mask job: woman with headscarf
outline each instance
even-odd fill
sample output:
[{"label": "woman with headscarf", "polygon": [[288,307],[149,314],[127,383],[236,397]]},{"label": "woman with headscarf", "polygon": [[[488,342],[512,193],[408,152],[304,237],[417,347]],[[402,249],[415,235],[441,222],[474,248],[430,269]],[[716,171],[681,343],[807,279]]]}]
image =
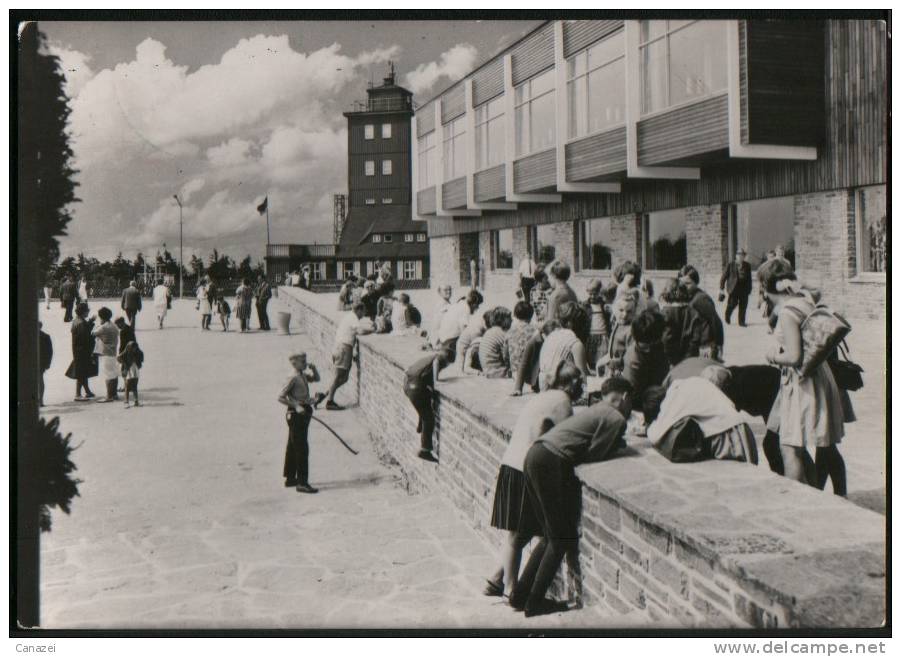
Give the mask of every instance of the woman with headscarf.
[{"label": "woman with headscarf", "polygon": [[75,309],[75,316],[71,324],[72,346],[73,359],[66,372],[66,376],[76,381],[76,392],[75,401],[88,401],[96,396],[90,389],[89,379],[98,375],[98,367],[93,355],[94,351],[94,338],[92,334],[94,322],[88,319],[88,305],[80,302]]},{"label": "woman with headscarf", "polygon": [[236,291],[236,296],[235,313],[240,322],[240,331],[245,332],[249,331],[249,325],[253,302],[253,290],[247,278],[243,278],[241,284]]}]

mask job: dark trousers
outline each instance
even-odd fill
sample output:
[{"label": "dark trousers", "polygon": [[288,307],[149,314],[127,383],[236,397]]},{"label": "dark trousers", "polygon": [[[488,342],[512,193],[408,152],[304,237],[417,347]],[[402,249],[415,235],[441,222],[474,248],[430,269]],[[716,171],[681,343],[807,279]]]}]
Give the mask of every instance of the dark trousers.
[{"label": "dark trousers", "polygon": [[725,319],[726,323],[730,323],[732,314],[737,305],[738,308],[738,320],[740,326],[746,326],[746,311],[747,311],[749,295],[745,294],[729,293],[725,313]]},{"label": "dark trousers", "polygon": [[74,299],[69,299],[64,301],[63,299],[62,304],[65,310],[64,322],[69,322],[73,320],[73,315]]},{"label": "dark trousers", "polygon": [[267,311],[268,299],[261,299],[256,302],[256,307],[260,328],[263,330],[270,330],[270,326]]},{"label": "dark trousers", "polygon": [[526,303],[530,303],[530,294],[535,284],[534,278],[528,277],[523,277],[520,282],[520,288],[523,295],[523,299]]},{"label": "dark trousers", "polygon": [[306,413],[298,413],[292,410],[287,413],[286,419],[289,429],[288,439],[285,456],[283,475],[286,479],[295,481],[299,484],[308,485],[309,458],[308,429],[311,419],[311,409]]},{"label": "dark trousers", "polygon": [[435,422],[434,412],[432,406],[432,390],[418,381],[407,381],[404,387],[404,391],[418,413],[419,421],[417,429],[421,435],[421,449],[431,451],[433,447],[433,437]]},{"label": "dark trousers", "polygon": [[136,309],[126,309],[125,312],[129,323],[132,328],[134,328],[137,314],[138,310]]},{"label": "dark trousers", "polygon": [[525,467],[526,489],[542,529],[543,537],[533,551],[517,583],[512,600],[514,606],[536,607],[544,601],[546,593],[567,553],[574,553],[578,545],[577,520],[580,509],[580,483],[576,477],[572,465],[538,443],[532,446],[526,456]]}]

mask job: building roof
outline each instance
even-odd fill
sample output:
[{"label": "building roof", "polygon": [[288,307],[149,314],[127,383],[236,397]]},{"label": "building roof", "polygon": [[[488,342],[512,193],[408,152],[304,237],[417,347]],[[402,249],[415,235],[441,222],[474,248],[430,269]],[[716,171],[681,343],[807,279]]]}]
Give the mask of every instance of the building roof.
[{"label": "building roof", "polygon": [[371,238],[372,233],[423,233],[426,227],[420,222],[413,222],[412,217],[411,205],[381,205],[380,206],[358,207],[351,208],[345,223],[336,257],[387,258],[403,256],[428,257],[429,253],[428,242],[418,242],[408,243],[398,240],[387,243],[372,243]]}]

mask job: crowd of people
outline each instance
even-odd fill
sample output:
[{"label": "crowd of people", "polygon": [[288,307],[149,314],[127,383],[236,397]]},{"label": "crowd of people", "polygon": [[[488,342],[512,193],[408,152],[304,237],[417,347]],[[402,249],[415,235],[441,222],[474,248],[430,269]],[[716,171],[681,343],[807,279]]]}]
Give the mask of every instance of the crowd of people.
[{"label": "crowd of people", "polygon": [[[564,555],[577,543],[579,484],[574,472],[576,465],[608,459],[625,446],[624,434],[629,423],[671,461],[727,459],[757,464],[756,442],[750,424],[755,416],[765,418],[767,430],[762,449],[773,472],[823,489],[830,478],[835,494],[846,495],[844,463],[838,449],[846,423],[855,420],[848,393],[837,385],[827,357],[802,376],[799,371],[803,358],[802,324],[821,304],[819,293],[802,285],[787,260],[775,250],[757,269],[761,306],[774,338],[772,346],[756,365],[729,364],[723,318],[728,324],[737,308],[739,326],[747,325],[746,312],[754,281],[744,250],[739,250],[720,278],[719,302],[729,296],[722,319],[713,297],[702,288],[698,269],[688,264],[663,285],[659,297],[637,263],[626,261],[615,269],[610,281],[591,280],[583,302],[569,284],[571,269],[560,260],[543,267],[526,257],[520,265],[514,306],[483,308],[484,297],[476,288],[454,301],[451,286],[438,286],[438,301],[426,325],[406,294],[396,293],[389,273],[380,271],[365,279],[350,275],[339,293],[339,310],[346,311],[337,331],[333,361],[336,373],[329,391],[308,400],[312,408],[328,396],[328,409],[341,410],[334,400],[336,390],[348,380],[357,334],[376,333],[423,336],[425,354],[406,369],[403,390],[418,414],[419,458],[437,463],[434,445],[436,390],[448,373],[510,382],[509,395],[532,395],[521,411],[497,477],[491,525],[508,533],[497,572],[487,579],[485,594],[506,596],[512,606],[530,615],[544,613],[553,605],[544,598]],[[541,539],[521,573],[519,565],[522,548],[533,536]]]},{"label": "crowd of people", "polygon": [[[268,314],[268,304],[272,297],[271,287],[264,275],[259,275],[255,286],[251,285],[250,279],[244,277],[234,293],[235,299],[234,312],[239,322],[240,332],[245,333],[251,331],[251,319],[255,308],[260,331],[271,331]],[[214,311],[219,317],[223,333],[229,331],[232,309],[226,298],[226,292],[208,275],[204,275],[195,291],[196,301],[195,306],[201,317],[201,330],[210,330]]]}]

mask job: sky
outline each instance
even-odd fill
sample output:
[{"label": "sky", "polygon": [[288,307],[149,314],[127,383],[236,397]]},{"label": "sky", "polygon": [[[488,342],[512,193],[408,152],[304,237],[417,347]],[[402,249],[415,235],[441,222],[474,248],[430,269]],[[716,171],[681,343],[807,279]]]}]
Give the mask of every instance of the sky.
[{"label": "sky", "polygon": [[47,36],[48,50],[60,58],[71,108],[70,131],[80,202],[72,205],[73,219],[61,244],[62,257],[80,252],[102,259],[155,253],[164,245],[178,257],[179,209],[172,195],[177,194],[183,205],[185,260],[195,253],[204,257],[215,248],[234,257],[264,257],[267,225],[255,208],[268,195],[272,243],[330,242],[332,227],[332,195],[347,191],[346,112],[355,100],[364,100],[369,80],[380,83],[390,59],[396,63],[398,82],[414,92],[414,102],[424,101],[539,24],[535,21],[185,22],[41,22],[40,29]]}]

